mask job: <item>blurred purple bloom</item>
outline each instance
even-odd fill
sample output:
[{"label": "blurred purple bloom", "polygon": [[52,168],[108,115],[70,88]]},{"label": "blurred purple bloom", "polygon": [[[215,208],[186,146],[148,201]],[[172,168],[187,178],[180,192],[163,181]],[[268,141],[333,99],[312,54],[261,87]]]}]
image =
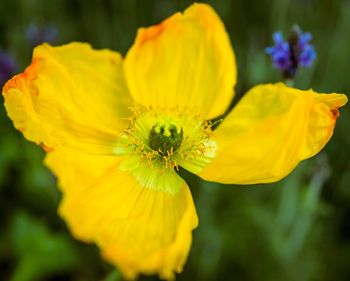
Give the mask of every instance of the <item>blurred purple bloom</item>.
[{"label": "blurred purple bloom", "polygon": [[5,52],[0,50],[0,87],[2,87],[5,83],[15,72],[17,66],[15,58],[9,54]]},{"label": "blurred purple bloom", "polygon": [[305,32],[300,34],[299,35],[299,44],[301,48],[302,48],[306,47],[311,40],[312,40],[312,36],[311,33],[307,32]]},{"label": "blurred purple bloom", "polygon": [[270,55],[271,56],[273,60],[274,66],[278,69],[284,70],[287,69],[291,66],[290,53],[289,43],[284,41],[283,36],[281,32],[276,32],[273,34],[273,38],[275,45],[271,47],[266,48],[266,53]]},{"label": "blurred purple bloom", "polygon": [[273,59],[274,65],[276,68],[284,70],[284,69],[288,69],[291,65],[292,64],[290,59],[289,57],[289,53],[287,52],[277,52],[273,54]]},{"label": "blurred purple bloom", "polygon": [[316,51],[315,51],[313,46],[311,45],[306,45],[302,52],[301,53],[299,58],[299,62],[302,67],[310,67],[315,59],[316,57]]},{"label": "blurred purple bloom", "polygon": [[292,30],[290,36],[287,41],[285,41],[281,32],[274,32],[273,37],[274,45],[265,49],[266,53],[272,57],[274,67],[282,71],[285,78],[293,78],[297,71],[298,67],[302,67],[306,68],[311,66],[316,57],[316,52],[313,46],[309,43],[312,39],[312,35],[307,32],[302,32],[296,25]]},{"label": "blurred purple bloom", "polygon": [[41,44],[45,42],[51,43],[55,43],[55,42],[57,38],[57,28],[53,25],[40,26],[36,24],[30,24],[26,30],[26,37],[29,42],[33,47]]}]

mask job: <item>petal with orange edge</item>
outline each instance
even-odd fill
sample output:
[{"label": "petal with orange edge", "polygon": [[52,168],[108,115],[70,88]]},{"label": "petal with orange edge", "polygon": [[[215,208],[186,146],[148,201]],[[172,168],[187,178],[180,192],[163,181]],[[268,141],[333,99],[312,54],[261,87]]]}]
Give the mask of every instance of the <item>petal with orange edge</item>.
[{"label": "petal with orange edge", "polygon": [[125,74],[131,94],[138,103],[148,107],[168,109],[173,108],[188,108],[208,119],[212,118],[224,113],[233,97],[233,88],[236,82],[236,65],[234,55],[228,35],[219,17],[209,5],[203,4],[193,4],[182,14],[178,12],[158,25],[139,29],[135,42],[125,58]]},{"label": "petal with orange edge", "polygon": [[[60,209],[60,213],[65,219],[70,229],[75,236],[86,241],[94,241],[100,248],[105,258],[118,267],[126,278],[133,279],[142,273],[151,274],[157,273],[163,278],[172,280],[175,272],[181,272],[190,248],[192,236],[192,230],[199,224],[189,188],[184,184],[177,193],[164,192],[150,188],[141,187],[137,180],[126,172],[122,172],[116,167],[112,167],[92,185],[88,185],[77,192],[65,192]],[[74,181],[66,181],[67,186],[61,188],[65,190],[77,188],[68,184],[74,184]]]},{"label": "petal with orange edge", "polygon": [[206,180],[224,183],[247,184],[275,182],[289,174],[299,162],[314,155],[320,151],[331,138],[338,114],[338,108],[344,105],[347,101],[347,97],[342,94],[319,94],[311,90],[305,91],[290,88],[281,83],[277,84],[261,85],[254,87],[247,93],[233,110],[224,120],[215,133],[218,151],[215,159],[198,174]]},{"label": "petal with orange edge", "polygon": [[46,44],[37,47],[34,51],[32,63],[25,71],[8,81],[3,90],[6,109],[16,128],[22,132],[27,139],[49,148],[66,147],[76,148],[95,153],[111,153],[112,145],[125,122],[122,118],[128,116],[129,95],[124,79],[122,67],[123,62],[120,54],[107,50],[93,50],[88,44],[80,43],[72,43],[58,47],[53,47]]}]

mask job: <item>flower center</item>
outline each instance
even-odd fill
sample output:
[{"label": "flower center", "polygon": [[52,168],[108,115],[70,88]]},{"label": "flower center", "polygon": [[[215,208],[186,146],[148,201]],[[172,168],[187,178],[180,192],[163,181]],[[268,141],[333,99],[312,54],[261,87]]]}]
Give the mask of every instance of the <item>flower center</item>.
[{"label": "flower center", "polygon": [[182,142],[183,138],[183,129],[176,122],[172,121],[162,121],[153,126],[150,132],[149,139],[149,144],[150,148],[156,151],[162,155],[170,155],[174,153],[180,146]]},{"label": "flower center", "polygon": [[189,171],[198,174],[214,158],[217,148],[215,141],[211,139],[212,132],[211,128],[212,124],[204,120],[199,116],[189,112],[191,111],[175,109],[162,112],[141,107],[135,107],[134,114],[129,120],[128,126],[120,135],[113,150],[114,154],[122,157],[119,167],[122,171],[126,171],[132,174],[141,185],[145,187],[172,193],[178,192],[185,182],[176,173],[180,166]]}]

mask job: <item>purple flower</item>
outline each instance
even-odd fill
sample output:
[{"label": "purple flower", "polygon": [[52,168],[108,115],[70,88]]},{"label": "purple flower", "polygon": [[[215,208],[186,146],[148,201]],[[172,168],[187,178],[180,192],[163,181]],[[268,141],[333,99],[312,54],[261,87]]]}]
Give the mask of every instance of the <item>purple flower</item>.
[{"label": "purple flower", "polygon": [[273,34],[273,38],[275,45],[271,47],[266,48],[266,53],[270,55],[271,56],[273,60],[274,66],[278,69],[284,70],[289,68],[291,66],[290,53],[289,44],[283,40],[283,36],[281,32],[276,32]]},{"label": "purple flower", "polygon": [[11,78],[15,72],[17,66],[15,58],[9,54],[5,52],[0,50],[0,87],[2,87],[9,78]]},{"label": "purple flower", "polygon": [[299,58],[299,62],[302,67],[310,67],[315,59],[316,57],[316,51],[315,51],[313,46],[311,45],[307,45],[303,50],[300,55]]},{"label": "purple flower", "polygon": [[39,45],[45,42],[51,43],[55,43],[55,42],[57,38],[57,29],[56,27],[52,25],[40,26],[36,24],[30,24],[26,30],[26,37],[32,47]]},{"label": "purple flower", "polygon": [[316,52],[313,46],[309,43],[312,39],[312,35],[307,32],[302,32],[296,25],[292,30],[292,31],[288,39],[288,41],[284,41],[283,36],[281,32],[274,32],[273,37],[274,45],[265,49],[266,53],[272,57],[274,67],[282,71],[285,78],[293,78],[297,71],[298,67],[302,67],[306,68],[311,66],[316,57]]},{"label": "purple flower", "polygon": [[306,32],[299,34],[299,46],[302,48],[306,47],[311,40],[312,40],[312,36],[311,33],[307,32]]}]

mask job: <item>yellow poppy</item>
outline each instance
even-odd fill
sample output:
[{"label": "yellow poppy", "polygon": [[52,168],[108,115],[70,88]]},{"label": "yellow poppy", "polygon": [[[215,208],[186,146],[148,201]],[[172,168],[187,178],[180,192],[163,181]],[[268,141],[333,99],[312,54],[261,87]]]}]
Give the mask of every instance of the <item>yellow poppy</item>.
[{"label": "yellow poppy", "polygon": [[77,42],[54,48],[46,44],[35,48],[31,65],[22,73],[11,79],[3,89],[6,110],[14,125],[29,140],[43,147],[47,153],[45,162],[57,176],[63,197],[59,210],[75,237],[84,241],[96,243],[107,260],[116,265],[127,279],[134,279],[140,274],[156,274],[165,279],[173,279],[175,273],[181,272],[191,246],[192,230],[199,224],[189,188],[177,172],[179,165],[207,180],[223,183],[251,184],[277,181],[287,175],[300,161],[318,153],[330,139],[338,116],[338,109],[348,101],[343,94],[319,94],[311,90],[303,91],[287,87],[283,83],[259,85],[250,90],[214,131],[210,120],[224,113],[233,97],[236,80],[236,62],[229,38],[221,21],[212,8],[205,4],[194,4],[182,13],[177,13],[156,26],[139,29],[135,42],[124,59],[119,53],[108,50],[94,50],[87,44]]}]

